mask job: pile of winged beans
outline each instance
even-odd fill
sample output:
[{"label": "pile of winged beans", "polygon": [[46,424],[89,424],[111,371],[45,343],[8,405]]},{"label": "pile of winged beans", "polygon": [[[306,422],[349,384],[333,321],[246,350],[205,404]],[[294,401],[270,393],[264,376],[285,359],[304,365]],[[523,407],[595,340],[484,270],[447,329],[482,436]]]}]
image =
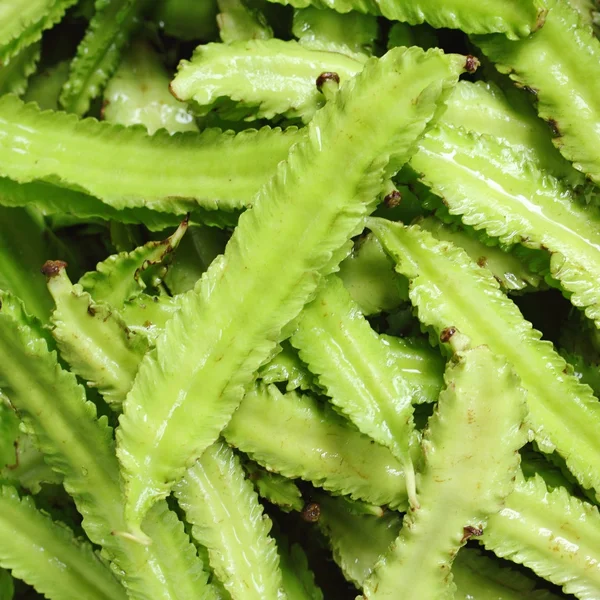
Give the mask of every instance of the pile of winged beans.
[{"label": "pile of winged beans", "polygon": [[600,600],[600,65],[600,3],[591,0],[0,0],[0,600],[559,600]]}]

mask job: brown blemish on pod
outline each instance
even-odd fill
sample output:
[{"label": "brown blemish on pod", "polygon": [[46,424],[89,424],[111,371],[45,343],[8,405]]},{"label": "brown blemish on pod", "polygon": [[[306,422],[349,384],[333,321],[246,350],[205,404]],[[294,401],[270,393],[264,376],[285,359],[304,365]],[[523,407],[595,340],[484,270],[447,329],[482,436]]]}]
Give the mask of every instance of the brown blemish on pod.
[{"label": "brown blemish on pod", "polygon": [[15,462],[14,464],[6,465],[7,470],[16,470],[20,465],[19,444],[19,440],[14,440],[13,445],[15,452]]},{"label": "brown blemish on pod", "polygon": [[540,29],[545,23],[549,9],[545,7],[539,9],[536,20],[535,24],[532,28],[531,33],[533,33]]},{"label": "brown blemish on pod", "polygon": [[180,101],[182,100],[176,93],[173,88],[173,82],[172,80],[169,84],[168,89],[171,95],[176,99]]},{"label": "brown blemish on pod", "polygon": [[101,106],[100,113],[100,120],[104,120],[105,118],[105,113],[106,109],[110,103],[111,102],[107,99],[104,99]]},{"label": "brown blemish on pod", "polygon": [[48,278],[56,277],[62,270],[67,268],[68,264],[64,261],[58,260],[49,260],[44,263],[41,269],[41,273]]},{"label": "brown blemish on pod", "polygon": [[463,536],[461,542],[462,544],[471,538],[471,537],[483,535],[483,529],[481,528],[471,526],[463,527]]},{"label": "brown blemish on pod", "polygon": [[554,137],[560,137],[561,135],[558,125],[557,121],[554,119],[548,119],[547,122],[549,126]]}]

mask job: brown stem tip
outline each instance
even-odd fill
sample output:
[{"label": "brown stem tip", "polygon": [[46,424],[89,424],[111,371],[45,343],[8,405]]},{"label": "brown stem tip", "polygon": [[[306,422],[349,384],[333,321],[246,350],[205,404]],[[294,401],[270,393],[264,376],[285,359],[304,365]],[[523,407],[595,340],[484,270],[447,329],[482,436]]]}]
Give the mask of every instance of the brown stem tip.
[{"label": "brown stem tip", "polygon": [[471,55],[467,55],[466,57],[465,66],[465,70],[469,73],[474,73],[480,65],[479,61],[475,56]]},{"label": "brown stem tip", "polygon": [[455,327],[448,327],[443,330],[440,335],[440,339],[441,343],[448,343],[457,331]]},{"label": "brown stem tip", "polygon": [[320,516],[320,505],[315,502],[311,502],[305,505],[301,513],[301,518],[306,522],[311,523],[315,523],[319,520]]},{"label": "brown stem tip", "polygon": [[339,75],[335,72],[322,72],[318,77],[316,81],[317,90],[321,91],[322,87],[329,81],[333,81],[338,84],[340,83]]},{"label": "brown stem tip", "polygon": [[50,260],[45,262],[41,269],[41,273],[47,277],[50,278],[57,276],[60,272],[68,266],[66,262],[60,260],[54,261],[55,260]]},{"label": "brown stem tip", "polygon": [[396,207],[400,205],[402,198],[401,194],[398,190],[394,190],[386,195],[384,199],[384,203],[386,207],[391,209]]}]

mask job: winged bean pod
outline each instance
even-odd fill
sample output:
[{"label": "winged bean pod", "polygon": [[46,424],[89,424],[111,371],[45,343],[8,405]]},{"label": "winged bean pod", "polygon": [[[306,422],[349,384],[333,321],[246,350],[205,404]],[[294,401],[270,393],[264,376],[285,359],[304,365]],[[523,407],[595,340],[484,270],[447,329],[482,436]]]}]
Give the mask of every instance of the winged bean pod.
[{"label": "winged bean pod", "polygon": [[589,318],[600,324],[600,289],[597,284],[600,273],[600,211],[594,206],[586,206],[579,202],[570,189],[553,177],[539,170],[536,165],[521,157],[519,152],[485,135],[471,134],[459,129],[440,126],[424,137],[410,165],[423,175],[422,179],[432,187],[433,191],[443,197],[451,214],[460,216],[464,223],[479,229],[509,245],[520,242],[530,248],[546,250],[550,255],[549,273],[563,285],[574,305],[584,309]]},{"label": "winged bean pod", "polygon": [[175,493],[191,525],[194,538],[208,549],[210,563],[216,574],[234,600],[268,599],[285,598],[275,541],[269,536],[270,520],[265,516],[251,482],[246,478],[239,459],[225,443],[217,442],[206,450],[196,464],[188,470],[185,476],[175,489]]},{"label": "winged bean pod", "polygon": [[590,27],[583,24],[580,15],[567,0],[549,0],[546,22],[539,32],[522,41],[510,42],[497,35],[475,37],[474,41],[495,64],[500,71],[509,74],[514,81],[533,90],[537,99],[539,116],[548,121],[555,134],[554,142],[564,156],[578,169],[589,175],[596,183],[600,182],[600,153],[598,149],[600,141],[600,41],[594,35]]},{"label": "winged bean pod", "polygon": [[[172,486],[215,439],[235,411],[256,369],[272,355],[277,343],[286,337],[283,328],[296,316],[311,297],[322,277],[332,272],[349,251],[348,240],[362,229],[364,217],[372,211],[383,182],[407,160],[417,139],[464,68],[466,58],[433,50],[426,53],[415,48],[393,50],[380,60],[372,59],[358,77],[348,82],[309,124],[306,137],[292,149],[286,162],[281,164],[273,180],[258,193],[253,208],[243,214],[223,256],[215,261],[203,277],[197,292],[186,297],[179,313],[168,323],[164,335],[158,339],[156,349],[145,357],[126,402],[117,433],[119,455],[126,484],[129,521],[137,536],[144,515],[154,502],[168,494]],[[280,268],[282,256],[287,258],[285,270]],[[340,179],[336,176],[344,170],[350,176]],[[368,139],[368,143],[356,144],[355,139]]]},{"label": "winged bean pod", "polygon": [[314,49],[301,45],[297,42],[273,39],[202,45],[195,50],[191,61],[181,61],[177,74],[171,85],[171,90],[176,97],[184,101],[193,101],[193,107],[198,114],[203,115],[215,110],[226,119],[272,118],[276,115],[284,115],[291,118],[300,117],[307,123],[317,110],[325,104],[325,98],[315,84],[322,72],[335,72],[342,83],[356,75],[362,69],[366,57],[352,58],[340,53]]},{"label": "winged bean pod", "polygon": [[197,131],[198,127],[186,106],[178,103],[168,91],[169,74],[161,63],[161,59],[148,42],[141,38],[133,41],[116,71],[108,83],[104,92],[103,118],[110,122],[125,125],[143,124],[151,135],[160,128],[165,128],[171,133],[179,131]]},{"label": "winged bean pod", "polygon": [[[596,557],[600,532],[600,515],[596,507],[573,497],[563,488],[559,487],[549,492],[542,478],[538,476],[517,485],[518,493],[507,498],[506,504],[498,514],[490,517],[489,526],[481,538],[483,545],[498,555],[528,566],[539,575],[563,587],[564,591],[582,599],[590,600],[600,595],[600,565]],[[503,535],[509,526],[511,530],[510,540]],[[553,556],[558,556],[561,560],[554,562]]]},{"label": "winged bean pod", "polygon": [[600,490],[600,443],[595,432],[600,425],[600,405],[589,387],[581,384],[569,371],[565,361],[554,349],[550,342],[541,340],[541,336],[521,314],[516,306],[500,290],[497,282],[489,273],[470,260],[465,252],[447,243],[437,241],[428,233],[415,226],[407,228],[387,221],[371,219],[369,224],[391,256],[397,261],[397,271],[410,279],[411,285],[410,296],[421,322],[435,331],[438,336],[447,328],[456,327],[476,344],[485,343],[496,353],[507,358],[514,367],[527,393],[529,412],[528,422],[542,451],[549,452],[556,450],[566,461],[573,474],[585,488],[595,488],[597,496]]},{"label": "winged bean pod", "polygon": [[358,57],[372,55],[378,32],[378,25],[375,17],[354,12],[343,14],[330,10],[321,10],[311,7],[303,9],[298,9],[294,11],[292,31],[302,45],[311,48],[346,54]]},{"label": "winged bean pod", "polygon": [[[84,191],[118,210],[110,214],[109,219],[121,209],[154,210],[182,215],[197,208],[232,210],[247,205],[299,137],[297,130],[291,128],[285,131],[267,128],[246,131],[238,134],[211,129],[202,133],[188,132],[171,135],[162,130],[150,137],[142,127],[126,128],[89,118],[81,120],[73,115],[48,111],[40,112],[34,104],[24,104],[12,95],[0,97],[0,155],[3,159],[0,174],[20,183],[47,181],[78,192]],[[105,178],[108,171],[114,176]]]},{"label": "winged bean pod", "polygon": [[310,6],[333,9],[341,13],[347,13],[353,10],[360,12],[381,15],[391,20],[404,21],[414,25],[426,22],[437,28],[458,28],[468,33],[478,33],[501,32],[511,39],[525,37],[543,25],[546,12],[545,3],[539,0],[511,1],[485,0],[476,4],[466,0],[413,0],[398,2],[391,0],[273,0],[299,8]]}]

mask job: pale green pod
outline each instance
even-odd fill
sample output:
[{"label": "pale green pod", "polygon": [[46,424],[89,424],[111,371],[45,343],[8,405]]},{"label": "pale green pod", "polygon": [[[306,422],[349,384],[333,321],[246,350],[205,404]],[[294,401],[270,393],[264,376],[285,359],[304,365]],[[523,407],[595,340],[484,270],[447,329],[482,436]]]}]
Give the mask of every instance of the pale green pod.
[{"label": "pale green pod", "polygon": [[485,245],[475,235],[471,235],[464,229],[454,226],[445,224],[441,221],[431,217],[419,221],[419,226],[428,231],[437,239],[441,241],[448,241],[461,248],[480,266],[489,270],[505,292],[526,291],[535,290],[544,284],[543,277],[538,274],[531,269],[513,253],[497,245]]},{"label": "pale green pod", "polygon": [[[142,223],[151,230],[163,230],[168,227],[175,226],[181,221],[181,217],[172,214],[155,212],[146,208],[126,209],[116,209],[96,198],[87,194],[48,183],[36,181],[29,183],[19,183],[4,177],[0,177],[0,205],[10,208],[33,208],[43,215],[57,215],[70,216],[81,219],[95,219],[112,220],[127,224],[137,224]],[[210,211],[211,216],[222,217],[225,213]]]},{"label": "pale green pod", "polygon": [[[143,224],[150,232],[162,232],[166,229],[178,227],[184,217],[183,213],[179,215],[166,212],[159,212],[151,208],[140,206],[133,208],[126,207],[118,209],[88,194],[49,183],[36,180],[29,183],[18,183],[7,178],[0,177],[0,204],[9,207],[30,207],[49,217],[51,222],[55,223],[59,220],[70,224],[98,220],[109,221],[108,228],[113,221],[125,225]],[[187,213],[191,224],[228,229],[236,226],[241,209],[225,210],[206,209],[197,205]],[[178,213],[180,209],[174,209]]]},{"label": "pale green pod", "polygon": [[440,126],[425,135],[410,165],[422,175],[422,180],[443,198],[450,214],[459,216],[465,224],[484,231],[507,245],[521,243],[529,248],[547,251],[550,255],[549,273],[569,294],[570,301],[576,306],[583,309],[588,317],[600,325],[600,210],[594,206],[586,206],[577,201],[570,189],[553,177],[545,173],[515,150],[488,136],[472,134],[459,129]]},{"label": "pale green pod", "polygon": [[51,468],[46,462],[43,453],[36,447],[35,436],[21,432],[13,441],[15,458],[3,467],[0,463],[0,480],[9,483],[33,494],[39,493],[43,484],[61,484],[63,480],[62,476]]},{"label": "pale green pod", "polygon": [[302,46],[315,49],[336,52],[358,58],[372,55],[378,34],[378,25],[375,16],[353,12],[342,14],[329,9],[322,10],[309,6],[310,7],[295,10],[293,19],[292,32]]},{"label": "pale green pod", "polygon": [[37,509],[31,497],[20,498],[14,487],[1,486],[0,491],[0,566],[10,569],[15,577],[26,581],[40,593],[53,600],[74,600],[78,598],[93,600],[126,600],[127,594],[104,562],[100,560],[89,543],[79,541],[65,525],[55,522]]},{"label": "pale green pod", "polygon": [[329,8],[341,13],[347,13],[353,10],[360,12],[383,16],[391,20],[403,21],[415,25],[426,22],[436,28],[457,28],[469,33],[488,33],[497,32],[505,34],[510,40],[525,37],[542,26],[547,10],[543,0],[486,0],[474,4],[469,0],[406,0],[399,2],[392,0],[272,0],[299,8],[311,6],[322,9]]},{"label": "pale green pod", "polygon": [[342,494],[377,505],[390,505],[395,508],[405,509],[407,504],[406,487],[401,465],[388,450],[359,432],[326,404],[309,395],[302,395],[292,392],[284,395],[274,386],[258,386],[248,392],[224,432],[225,439],[264,467],[291,479],[302,479],[332,492]]},{"label": "pale green pod", "polygon": [[173,255],[164,278],[164,282],[172,295],[178,295],[193,289],[203,274],[218,255],[223,253],[229,236],[227,232],[214,227],[192,225],[188,229],[177,250]]},{"label": "pale green pod", "polygon": [[306,555],[301,547],[297,544],[290,545],[283,535],[276,535],[277,545],[280,557],[280,562],[283,578],[283,586],[288,600],[325,600],[322,592],[315,582],[313,574],[309,567]]},{"label": "pale green pod", "polygon": [[[155,549],[151,551],[157,555],[154,564],[148,565],[155,568],[157,565],[162,572],[156,574],[157,578],[162,575],[162,583],[157,583],[150,593],[153,599],[159,594],[166,598],[177,598],[193,600],[224,600],[219,591],[219,586],[207,582],[208,565],[203,562],[195,546],[190,542],[190,538],[182,523],[174,512],[170,510],[166,502],[159,502],[153,506],[146,521],[145,528]],[[150,556],[145,560],[154,560]],[[130,540],[133,545],[138,543]]]},{"label": "pale green pod", "polygon": [[41,110],[59,110],[59,106],[58,101],[61,90],[69,75],[69,71],[70,61],[64,60],[56,64],[43,69],[39,70],[30,77],[27,88],[23,96],[24,102],[36,102]]},{"label": "pale green pod", "polygon": [[176,75],[171,84],[171,89],[176,98],[191,103],[196,113],[202,116],[215,111],[224,118],[233,120],[263,118],[270,119],[277,115],[283,115],[289,118],[300,118],[307,123],[325,103],[325,97],[317,88],[317,80],[323,72],[335,72],[342,83],[350,79],[362,70],[366,56],[359,60],[339,53],[313,49],[302,45],[295,41],[272,39],[234,42],[227,44],[210,44],[198,46],[190,61],[181,61]]},{"label": "pale green pod", "polygon": [[581,16],[582,22],[585,25],[591,27],[597,37],[600,37],[600,5],[594,0],[569,0],[571,6],[577,10]]},{"label": "pale green pod", "polygon": [[288,342],[281,343],[281,351],[270,361],[259,369],[257,376],[264,384],[281,383],[286,383],[286,391],[292,391],[298,389],[303,391],[310,390],[314,391],[318,389],[317,385],[312,374],[300,359],[295,349],[290,346]]},{"label": "pale green pod", "polygon": [[600,562],[597,557],[600,544],[600,516],[598,508],[569,495],[562,487],[549,492],[542,478],[537,476],[525,482],[518,482],[516,493],[507,498],[505,507],[497,515],[490,517],[488,527],[481,538],[483,545],[500,556],[525,565],[541,576],[563,587],[564,591],[583,600],[590,600],[600,597]]},{"label": "pale green pod", "polygon": [[60,105],[66,111],[82,116],[88,112],[91,101],[102,93],[104,86],[117,68],[124,48],[139,25],[142,14],[149,5],[149,0],[95,0],[95,12],[90,21],[85,35],[78,47],[76,56],[71,63],[69,77],[62,90],[60,97]]},{"label": "pale green pod", "polygon": [[122,209],[151,209],[183,215],[198,208],[232,210],[241,208],[250,203],[254,195],[274,172],[277,165],[302,134],[291,127],[284,132],[278,129],[247,130],[238,134],[211,129],[202,133],[186,132],[170,135],[164,129],[151,136],[140,126],[126,128],[89,118],[81,120],[72,115],[51,111],[40,112],[34,104],[25,104],[11,95],[0,97],[0,176],[9,177],[20,184],[44,180],[78,192],[84,191],[114,208],[117,216]]},{"label": "pale green pod", "polygon": [[324,494],[315,496],[320,508],[320,515],[317,524],[321,532],[327,537],[335,560],[347,580],[360,589],[373,570],[376,563],[397,538],[401,530],[402,518],[397,512],[389,511],[380,516],[362,514],[352,509],[352,505],[341,497],[334,497]]},{"label": "pale green pod", "polygon": [[[137,536],[143,517],[155,500],[165,497],[189,467],[218,436],[238,406],[257,369],[272,356],[279,342],[290,334],[283,329],[294,320],[315,291],[321,279],[332,272],[349,251],[349,239],[362,230],[365,216],[372,212],[384,182],[407,160],[418,138],[465,67],[465,57],[412,48],[392,50],[381,59],[371,59],[363,71],[346,85],[310,122],[305,139],[295,145],[273,179],[258,194],[251,209],[243,213],[223,255],[217,258],[202,278],[197,291],[185,298],[180,312],[169,321],[154,350],[147,354],[125,403],[117,432],[118,448],[125,483],[128,519]],[[358,145],[356,139],[369,141]]]},{"label": "pale green pod", "polygon": [[443,376],[445,365],[445,358],[424,339],[419,338],[399,337],[381,334],[380,338],[386,349],[388,356],[387,362],[393,362],[399,371],[398,376],[403,379],[410,391],[412,404],[432,403],[437,401],[439,394],[443,387]]},{"label": "pale green pod", "polygon": [[351,298],[340,279],[331,274],[321,285],[314,300],[305,307],[297,322],[297,328],[290,340],[291,344],[298,349],[300,358],[318,378],[319,383],[338,410],[350,419],[360,431],[382,445],[389,447],[396,458],[402,463],[407,483],[407,491],[412,503],[416,503],[414,484],[414,469],[410,452],[410,444],[415,442],[411,390],[403,378],[398,364],[390,354],[385,341],[377,335]]},{"label": "pale green pod", "polygon": [[526,153],[529,159],[539,164],[541,169],[560,179],[564,178],[572,185],[580,185],[585,179],[560,153],[552,142],[552,134],[548,127],[537,115],[534,107],[516,90],[509,90],[510,96],[494,82],[475,82],[461,81],[455,88],[446,103],[447,108],[442,117],[443,123],[481,134],[486,134],[507,143],[521,153]]},{"label": "pale green pod", "polygon": [[219,28],[220,35],[222,42],[229,43],[257,39],[265,40],[273,38],[273,30],[267,22],[264,16],[258,9],[249,7],[244,0],[216,0],[220,11],[216,17]]},{"label": "pale green pod", "polygon": [[[41,218],[24,208],[5,208],[0,205],[0,289],[11,292],[22,300],[28,312],[36,317],[43,323],[47,323],[52,307],[52,300],[45,286],[44,279],[39,272],[41,267],[49,257],[50,246],[47,242],[47,237],[48,232]],[[25,245],[22,240],[28,240]]]},{"label": "pale green pod", "polygon": [[22,430],[21,422],[9,400],[0,389],[0,481],[16,486],[33,494],[38,494],[43,483],[57,484],[62,482],[62,476],[53,470],[44,460],[44,455],[36,448],[34,436]]},{"label": "pale green pod", "polygon": [[62,358],[70,365],[72,372],[86,380],[89,386],[96,387],[108,404],[122,404],[133,383],[134,378],[143,356],[148,348],[148,342],[144,337],[129,329],[126,324],[112,306],[104,302],[96,302],[79,284],[73,285],[69,279],[65,269],[65,263],[50,261],[42,267],[47,276],[48,288],[57,306],[51,316],[52,334],[56,339]]},{"label": "pale green pod", "polygon": [[24,48],[38,41],[41,37],[44,30],[48,29],[61,20],[68,8],[75,4],[77,0],[12,0],[3,2],[0,8],[0,63],[4,63],[16,55]]},{"label": "pale green pod", "polygon": [[210,564],[216,575],[234,600],[267,600],[286,599],[282,587],[282,578],[276,544],[269,534],[271,527],[271,520],[265,515],[251,481],[246,478],[239,459],[225,443],[217,442],[208,448],[194,466],[189,469],[174,491],[180,505],[185,512],[187,521],[192,525],[192,537],[208,549]]},{"label": "pale green pod", "polygon": [[453,565],[453,574],[457,589],[454,600],[565,600],[562,596],[543,588],[536,579],[530,575],[503,565],[475,549],[466,548],[461,550],[457,556]]},{"label": "pale green pod", "polygon": [[103,553],[112,563],[113,570],[125,585],[129,597],[136,600],[190,600],[213,598],[211,587],[206,584],[207,576],[181,524],[163,501],[157,504],[147,518],[146,528],[154,543],[146,547],[121,534],[126,531],[123,499],[112,433],[105,417],[98,420],[95,406],[86,399],[84,391],[73,374],[61,368],[55,352],[49,351],[47,343],[26,320],[11,296],[1,294],[0,323],[2,331],[0,338],[0,377],[2,388],[37,441],[49,465],[64,478],[64,485],[83,517],[83,526],[91,542],[102,547]]},{"label": "pale green pod", "polygon": [[451,573],[452,562],[458,551],[474,533],[486,528],[488,519],[502,508],[504,500],[512,491],[520,460],[518,451],[526,441],[526,429],[523,424],[526,413],[525,394],[515,373],[507,362],[484,346],[456,352],[445,373],[446,388],[442,391],[434,415],[430,418],[423,442],[423,466],[417,477],[418,505],[412,505],[405,517],[399,536],[379,561],[363,585],[364,598],[376,599],[412,597],[419,598],[452,598],[456,589]]},{"label": "pale green pod", "polygon": [[[179,226],[175,232],[164,240],[152,241],[129,252],[123,252],[110,256],[96,266],[96,270],[88,272],[81,277],[78,284],[98,302],[103,302],[119,310],[127,302],[132,300],[146,289],[149,283],[155,286],[160,283],[161,268],[162,264],[179,245],[188,228],[188,222],[186,218]],[[155,267],[159,268],[158,274]]]},{"label": "pale green pod", "polygon": [[133,42],[125,54],[113,76],[109,80],[104,93],[103,118],[110,122],[128,126],[136,124],[144,125],[150,134],[164,127],[170,133],[181,131],[199,131],[190,111],[170,94],[168,89],[170,78],[168,73],[161,63],[161,59],[148,42],[141,39]]},{"label": "pale green pod", "polygon": [[396,261],[398,272],[408,277],[411,283],[411,299],[423,324],[431,328],[439,335],[448,328],[456,328],[471,339],[474,344],[486,344],[493,352],[506,358],[514,367],[526,391],[529,410],[528,421],[540,449],[545,452],[557,451],[566,461],[569,468],[584,488],[600,489],[600,441],[596,432],[600,429],[600,405],[589,387],[581,384],[569,371],[566,363],[521,314],[516,306],[502,292],[492,275],[470,260],[464,252],[446,242],[438,242],[428,233],[415,226],[408,228],[382,220],[371,219],[369,225]]},{"label": "pale green pod", "polygon": [[296,484],[291,480],[276,473],[269,471],[248,460],[243,466],[260,497],[277,506],[284,512],[301,511],[304,505],[301,493]]},{"label": "pale green pod", "polygon": [[555,135],[554,142],[561,152],[579,170],[589,175],[596,184],[600,182],[600,76],[600,41],[594,35],[590,27],[584,24],[580,15],[570,4],[568,0],[548,0],[548,12],[544,26],[534,35],[516,42],[509,42],[504,36],[492,35],[473,38],[475,42],[494,63],[500,71],[508,74],[515,82],[532,90],[536,94],[538,113],[543,119],[548,121]]},{"label": "pale green pod", "polygon": [[38,42],[24,48],[15,56],[8,60],[3,62],[0,68],[0,95],[8,93],[13,93],[19,95],[23,95],[27,89],[30,77],[35,71],[40,58],[41,44]]},{"label": "pale green pod", "polygon": [[402,280],[395,274],[393,261],[388,257],[375,236],[369,234],[355,243],[352,254],[347,257],[340,265],[339,276],[352,297],[366,316],[397,308],[401,303],[408,300],[408,291]]}]

